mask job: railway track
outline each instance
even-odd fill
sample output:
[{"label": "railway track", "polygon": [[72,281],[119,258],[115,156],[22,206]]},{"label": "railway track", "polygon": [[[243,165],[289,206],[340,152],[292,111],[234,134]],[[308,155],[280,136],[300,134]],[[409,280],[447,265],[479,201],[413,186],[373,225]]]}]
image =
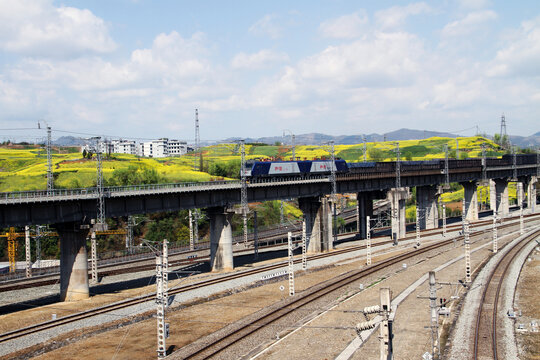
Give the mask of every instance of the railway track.
[{"label": "railway track", "polygon": [[[0,344],[45,330],[50,329],[66,324],[71,323],[132,306],[154,300],[154,294],[149,294],[121,301],[96,308],[61,317],[57,319],[35,324],[22,328],[0,334]],[[302,306],[327,293],[335,290],[362,277],[370,274],[382,268],[399,262],[408,257],[410,257],[453,243],[457,238],[452,238],[415,250],[411,250],[404,254],[396,256],[382,262],[372,265],[344,278],[339,280],[339,283],[334,285],[323,283],[322,287],[318,292],[311,295],[312,300],[306,298],[297,302],[297,298],[304,298],[303,294],[294,298],[294,303]],[[175,288],[169,289],[169,296],[204,287],[225,282],[233,279],[283,268],[284,262],[278,263],[238,272]],[[329,253],[316,254],[309,256],[309,261],[360,250],[366,246],[355,246],[349,248],[336,250]],[[282,309],[277,311],[284,314],[271,321],[275,321],[278,318],[284,316],[288,313],[288,309]],[[470,236],[476,236],[485,232],[481,230],[482,231],[474,232]],[[377,245],[389,244],[393,241],[378,242]],[[514,226],[517,224],[509,223],[502,227]],[[302,259],[296,259],[295,263],[301,263]],[[223,343],[229,343],[229,345],[236,341],[231,342],[227,340]],[[264,324],[266,320],[262,319],[260,324]],[[245,329],[254,327],[249,324]]]},{"label": "railway track", "polygon": [[[151,270],[155,268],[155,259],[153,257],[133,260],[122,263],[109,264],[98,268],[98,277],[104,277]],[[35,277],[29,279],[25,278],[4,283],[0,283],[0,293],[8,291],[18,290],[28,288],[57,284],[59,280],[59,274],[50,275]],[[169,265],[172,267],[199,264],[209,261],[209,255],[205,255],[201,257],[191,258],[190,257],[208,249],[198,249],[191,251],[186,251],[170,255]],[[429,229],[427,230],[422,230],[421,234],[428,233],[431,235],[442,234],[442,229]],[[471,225],[471,228],[483,226],[491,223],[491,220],[481,220]],[[348,238],[356,235],[356,232],[345,233],[339,234],[338,238]],[[281,247],[284,244],[272,244],[274,245],[261,246],[260,249],[268,249]],[[461,223],[446,226],[449,231],[461,228]],[[540,214],[526,214],[523,219],[528,219],[540,217]],[[243,253],[251,249],[242,249],[240,250],[234,250],[234,254]],[[385,236],[374,236],[371,240],[375,241]],[[506,222],[520,217],[516,216],[514,217],[505,218]],[[408,236],[399,240],[407,240],[415,236]],[[293,232],[293,236],[301,233],[299,232]],[[387,228],[379,228],[380,232]],[[183,258],[174,260],[177,257]],[[91,277],[90,270],[88,276]],[[376,242],[373,246],[377,246]]]},{"label": "railway track", "polygon": [[[317,285],[297,294],[293,297],[261,310],[254,315],[242,320],[206,337],[202,341],[191,344],[172,354],[171,358],[192,359],[202,360],[212,358],[244,338],[301,308],[328,294],[389,266],[400,263],[409,258],[453,243],[456,239],[450,239],[423,247],[417,250],[412,250],[351,273],[345,274]],[[503,227],[511,226],[514,224],[507,224]],[[483,231],[472,234],[477,235]]]},{"label": "railway track", "polygon": [[482,295],[476,321],[474,344],[474,359],[498,359],[497,346],[497,321],[498,303],[500,296],[502,286],[509,266],[514,259],[529,242],[540,235],[540,230],[537,230],[509,249],[496,265],[489,275],[484,289]]}]

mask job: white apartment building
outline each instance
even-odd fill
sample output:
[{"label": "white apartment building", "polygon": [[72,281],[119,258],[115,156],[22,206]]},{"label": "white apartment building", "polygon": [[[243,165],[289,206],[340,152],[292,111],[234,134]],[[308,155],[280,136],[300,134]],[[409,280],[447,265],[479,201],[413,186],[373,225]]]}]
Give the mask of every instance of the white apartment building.
[{"label": "white apartment building", "polygon": [[[132,154],[144,157],[159,157],[178,156],[186,154],[189,149],[186,142],[173,139],[162,138],[160,139],[154,140],[137,144],[135,141],[129,141],[120,139],[109,141],[107,140],[100,143],[99,147],[102,154],[118,153],[123,154]],[[87,144],[82,147],[80,151],[86,150],[95,153],[95,144]]]},{"label": "white apartment building", "polygon": [[112,152],[114,153],[127,154],[136,154],[136,149],[137,147],[135,141],[119,140],[113,140],[112,142],[113,148]]}]

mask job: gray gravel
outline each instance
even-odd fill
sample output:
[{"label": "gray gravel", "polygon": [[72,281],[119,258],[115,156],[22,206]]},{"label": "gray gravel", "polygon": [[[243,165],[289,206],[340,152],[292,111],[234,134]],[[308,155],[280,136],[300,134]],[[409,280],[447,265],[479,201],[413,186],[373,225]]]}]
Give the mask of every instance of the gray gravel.
[{"label": "gray gravel", "polygon": [[[495,254],[480,271],[472,283],[471,288],[467,293],[461,311],[451,335],[451,345],[448,357],[449,360],[460,360],[466,358],[472,358],[471,352],[474,347],[474,333],[476,317],[482,294],[487,278],[495,266],[512,245],[521,240],[521,235]],[[506,357],[510,359],[513,357]]]}]

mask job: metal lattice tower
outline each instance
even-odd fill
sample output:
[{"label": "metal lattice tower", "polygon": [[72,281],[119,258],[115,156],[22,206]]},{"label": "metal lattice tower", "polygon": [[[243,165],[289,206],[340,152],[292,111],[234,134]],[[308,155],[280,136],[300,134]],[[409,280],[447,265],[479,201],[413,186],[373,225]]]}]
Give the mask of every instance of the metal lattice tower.
[{"label": "metal lattice tower", "polygon": [[48,195],[50,195],[54,189],[54,182],[52,169],[51,138],[51,127],[47,126],[47,191]]},{"label": "metal lattice tower", "polygon": [[417,205],[416,210],[416,224],[415,228],[416,238],[416,246],[420,246],[420,210]]},{"label": "metal lattice tower", "polygon": [[189,209],[189,227],[190,243],[189,241],[190,250],[194,250],[194,241],[193,224],[193,220],[192,211],[193,210]]},{"label": "metal lattice tower", "polygon": [[363,161],[366,162],[367,160],[367,150],[366,141],[366,137],[367,136],[363,135]]},{"label": "metal lattice tower", "polygon": [[401,186],[401,181],[400,158],[400,151],[399,142],[397,142],[396,145],[396,188],[400,188]]},{"label": "metal lattice tower", "polygon": [[25,267],[26,271],[26,277],[29,278],[32,276],[31,263],[31,254],[30,235],[30,231],[29,226],[25,226],[25,245],[26,265]]},{"label": "metal lattice tower", "polygon": [[162,263],[163,272],[162,275],[163,297],[163,299],[165,308],[169,307],[168,306],[168,241],[169,240],[165,239],[163,240],[162,251],[163,256]]},{"label": "metal lattice tower", "polygon": [[253,233],[254,237],[254,259],[257,260],[258,260],[258,228],[257,211],[254,211],[253,214],[253,223],[254,229]]},{"label": "metal lattice tower", "polygon": [[330,141],[330,145],[331,163],[331,170],[330,179],[332,186],[332,201],[335,205],[336,199],[337,190],[336,177],[335,153],[334,142],[334,141]]},{"label": "metal lattice tower", "polygon": [[247,216],[249,211],[247,195],[247,182],[245,164],[246,160],[245,147],[245,141],[241,139],[240,143],[241,147],[241,203],[243,220],[244,246],[247,246],[248,240]]},{"label": "metal lattice tower", "polygon": [[16,272],[16,262],[17,244],[17,235],[14,227],[10,227],[7,236],[8,243],[8,247],[9,271],[12,272]]},{"label": "metal lattice tower", "polygon": [[468,221],[465,221],[464,232],[464,240],[465,252],[466,278],[466,282],[469,283],[472,281],[471,278],[471,257],[469,231],[469,225]]},{"label": "metal lattice tower", "polygon": [[165,322],[165,305],[163,293],[164,292],[163,283],[163,257],[161,253],[156,253],[156,302],[157,308],[156,312],[157,324],[157,351],[158,359],[166,358],[166,345]]},{"label": "metal lattice tower", "polygon": [[366,263],[367,265],[371,265],[372,259],[371,260],[372,255],[371,250],[371,235],[370,222],[370,218],[368,215],[366,218]]},{"label": "metal lattice tower", "polygon": [[199,121],[198,114],[198,109],[195,109],[195,151],[196,153],[199,151],[200,143]]},{"label": "metal lattice tower", "polygon": [[513,179],[515,181],[517,181],[517,159],[516,150],[514,146],[513,145],[511,149],[513,162],[512,161]]},{"label": "metal lattice tower", "polygon": [[289,290],[289,296],[294,296],[295,292],[294,279],[294,268],[293,249],[292,236],[291,232],[288,232],[288,268]]},{"label": "metal lattice tower", "polygon": [[126,243],[126,247],[130,253],[131,253],[133,246],[133,231],[134,221],[133,217],[129,214],[127,221]]},{"label": "metal lattice tower", "polygon": [[444,171],[445,177],[445,184],[448,188],[449,186],[449,169],[448,150],[448,144],[446,144],[444,145],[445,157],[445,164],[444,162],[445,167]]},{"label": "metal lattice tower", "polygon": [[439,359],[440,357],[439,333],[438,328],[438,318],[439,314],[437,306],[437,293],[436,295],[437,286],[434,271],[429,271],[429,296],[430,304],[431,324],[432,350],[432,359]]},{"label": "metal lattice tower", "polygon": [[519,182],[518,181],[517,186],[518,196],[517,196],[519,203],[519,219],[520,231],[520,235],[523,235],[524,233],[523,213],[523,183]]},{"label": "metal lattice tower", "polygon": [[36,266],[37,268],[41,268],[41,226],[37,225],[36,228]]},{"label": "metal lattice tower", "polygon": [[[197,162],[198,164],[199,160],[197,154],[199,153],[200,145],[200,131],[199,126],[198,109],[195,109],[195,147],[194,151],[195,155],[194,159],[195,163],[195,169],[198,169]],[[201,169],[199,169],[199,170],[203,170]]]},{"label": "metal lattice tower", "polygon": [[507,138],[507,133],[506,122],[504,112],[501,117],[500,134],[501,147],[506,145],[504,141],[505,138]]},{"label": "metal lattice tower", "polygon": [[280,226],[283,227],[284,223],[284,204],[283,200],[280,200]]},{"label": "metal lattice tower", "polygon": [[306,223],[305,216],[303,217],[302,226],[302,269],[305,270],[307,269],[307,240],[306,227]]},{"label": "metal lattice tower", "polygon": [[294,161],[296,160],[295,151],[295,135],[290,130],[286,129],[284,130],[283,131],[283,138],[285,137],[285,133],[286,131],[290,133],[291,137],[292,153],[292,161]]},{"label": "metal lattice tower", "polygon": [[102,225],[105,224],[105,215],[104,198],[103,179],[102,164],[101,147],[101,143],[99,137],[96,142],[96,149],[97,171],[97,180],[98,202],[98,206],[97,223]]},{"label": "metal lattice tower", "polygon": [[97,247],[96,234],[95,230],[92,230],[91,235],[91,281],[93,284],[97,284],[98,280],[97,267]]},{"label": "metal lattice tower", "polygon": [[443,236],[446,236],[447,231],[446,226],[446,206],[443,202],[442,207],[442,214],[443,232]]},{"label": "metal lattice tower", "polygon": [[540,178],[540,146],[539,149],[537,151],[537,177]]},{"label": "metal lattice tower", "polygon": [[493,215],[492,230],[493,249],[493,253],[497,253],[498,249],[498,242],[497,223],[497,218],[495,214]]},{"label": "metal lattice tower", "polygon": [[482,156],[482,179],[485,180],[487,179],[487,168],[486,149],[486,144],[484,143],[483,142],[481,146]]}]

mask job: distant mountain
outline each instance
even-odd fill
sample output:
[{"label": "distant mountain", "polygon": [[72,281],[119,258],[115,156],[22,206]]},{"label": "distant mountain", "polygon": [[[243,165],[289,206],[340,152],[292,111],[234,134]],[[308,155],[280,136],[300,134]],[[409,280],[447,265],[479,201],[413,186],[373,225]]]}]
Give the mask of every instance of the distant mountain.
[{"label": "distant mountain", "polygon": [[81,146],[85,145],[88,141],[80,138],[79,137],[67,136],[63,136],[51,142],[53,145],[60,146]]},{"label": "distant mountain", "polygon": [[[383,135],[374,133],[370,134],[365,134],[366,141],[369,142],[405,140],[420,139],[437,136],[442,137],[454,137],[457,135],[451,133],[408,129],[400,129]],[[299,145],[318,145],[333,140],[336,144],[349,145],[362,143],[364,135],[346,135],[334,136],[318,133],[311,133],[307,134],[301,134],[295,135],[295,143]],[[270,137],[252,138],[245,139],[246,142],[272,144],[279,142],[290,143],[291,139],[289,133],[285,137],[279,136]],[[228,138],[222,142],[232,142],[238,140],[238,138]]]}]

